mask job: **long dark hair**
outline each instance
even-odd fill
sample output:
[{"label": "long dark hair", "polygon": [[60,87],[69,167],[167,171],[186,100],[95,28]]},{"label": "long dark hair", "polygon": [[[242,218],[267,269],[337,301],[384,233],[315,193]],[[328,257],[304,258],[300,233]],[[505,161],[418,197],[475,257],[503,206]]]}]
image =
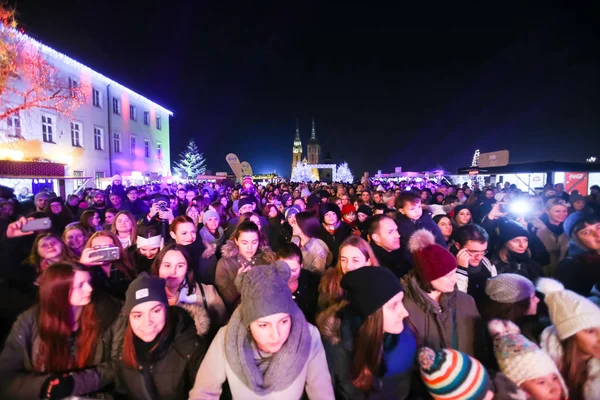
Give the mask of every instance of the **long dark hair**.
[{"label": "long dark hair", "polygon": [[383,311],[381,308],[366,318],[358,330],[353,345],[351,365],[350,371],[353,385],[362,391],[370,391],[373,383],[373,376],[377,375],[379,370],[383,351],[383,338],[384,334],[383,325]]},{"label": "long dark hair", "polygon": [[317,217],[313,213],[305,211],[300,213],[296,214],[296,222],[301,231],[308,237],[311,238],[318,237],[321,229],[321,225]]},{"label": "long dark hair", "polygon": [[80,331],[75,344],[75,358],[71,355],[69,343],[72,332],[71,309],[70,298],[75,270],[88,272],[84,267],[76,263],[61,262],[49,266],[42,276],[39,288],[39,332],[40,343],[38,352],[34,356],[34,369],[39,372],[63,372],[75,368],[79,369],[90,366],[93,362],[94,354],[100,335],[100,329],[95,309],[93,303],[84,306],[79,319]]},{"label": "long dark hair", "polygon": [[488,321],[495,319],[508,320],[517,323],[526,315],[531,303],[531,297],[526,297],[528,298],[512,303],[502,303],[489,299],[485,301],[484,305],[481,309],[481,314],[484,320]]},{"label": "long dark hair", "polygon": [[188,296],[194,293],[195,287],[194,272],[191,261],[191,256],[189,252],[185,246],[178,244],[174,243],[170,243],[163,248],[155,258],[152,264],[150,271],[151,275],[158,277],[159,273],[160,266],[165,256],[168,251],[176,251],[181,253],[186,261],[187,267],[187,271],[184,279],[184,283],[188,290]]}]

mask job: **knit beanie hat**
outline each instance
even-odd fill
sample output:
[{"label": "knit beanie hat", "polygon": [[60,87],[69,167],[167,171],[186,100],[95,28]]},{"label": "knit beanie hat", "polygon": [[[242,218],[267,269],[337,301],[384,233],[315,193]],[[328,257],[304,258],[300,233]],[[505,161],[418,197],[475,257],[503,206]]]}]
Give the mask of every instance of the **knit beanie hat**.
[{"label": "knit beanie hat", "polygon": [[324,222],[324,218],[325,214],[329,212],[333,212],[336,214],[338,221],[341,220],[341,212],[340,207],[333,203],[325,203],[320,206],[320,218],[321,222]]},{"label": "knit beanie hat", "polygon": [[297,214],[301,212],[301,211],[298,207],[294,205],[289,207],[284,210],[284,216],[286,220],[291,216]]},{"label": "knit beanie hat", "polygon": [[139,189],[135,186],[132,186],[128,187],[125,191],[126,195],[127,194],[132,191],[136,191]]},{"label": "knit beanie hat", "polygon": [[147,272],[141,272],[129,286],[126,292],[126,299],[123,307],[123,311],[127,316],[136,305],[151,301],[157,301],[169,307],[165,286],[165,280],[148,274]]},{"label": "knit beanie hat", "polygon": [[495,319],[488,322],[488,329],[494,341],[494,352],[499,366],[502,372],[517,385],[520,386],[523,382],[547,376],[551,374],[556,374],[560,382],[565,395],[569,392],[562,377],[556,365],[549,355],[535,344],[522,335],[517,325],[510,321],[504,321]]},{"label": "knit beanie hat", "polygon": [[492,388],[487,371],[479,361],[461,352],[450,349],[443,349],[436,351],[428,347],[424,347],[419,350],[418,357],[422,379],[433,399],[456,399],[483,400]]},{"label": "knit beanie hat", "polygon": [[347,297],[353,307],[365,318],[372,314],[379,309],[393,297],[404,290],[399,280],[391,271],[383,267],[378,267],[366,266],[361,268],[351,271],[344,275],[340,283],[342,288],[347,291]]},{"label": "knit beanie hat", "polygon": [[356,213],[356,209],[353,205],[349,204],[347,204],[343,206],[341,211],[342,215],[352,213]]},{"label": "knit beanie hat", "polygon": [[246,197],[241,199],[238,201],[238,213],[243,206],[248,205],[253,205],[253,202],[251,198],[250,197]]},{"label": "knit beanie hat", "polygon": [[498,227],[499,235],[502,245],[509,241],[517,237],[528,237],[528,231],[520,224],[513,220],[504,218],[499,220]]},{"label": "knit beanie hat", "polygon": [[284,194],[281,198],[281,203],[285,205],[287,201],[291,198],[291,195],[289,194]]},{"label": "knit beanie hat", "polygon": [[426,281],[430,282],[446,275],[457,268],[457,259],[447,249],[435,243],[435,239],[432,233],[425,229],[420,229],[412,234],[409,241],[409,249],[412,254],[414,262],[414,267],[418,269],[420,274]]},{"label": "knit beanie hat", "polygon": [[507,273],[503,273],[487,280],[485,291],[486,295],[492,300],[501,303],[515,303],[531,297],[535,292],[535,288],[533,284],[529,279],[517,274]]},{"label": "knit beanie hat", "polygon": [[212,218],[217,218],[220,223],[220,217],[218,213],[214,210],[210,210],[210,209],[206,211],[205,210],[203,217],[203,223],[206,224],[209,219]]},{"label": "knit beanie hat", "polygon": [[600,308],[588,299],[574,292],[565,289],[562,283],[549,278],[539,278],[537,285],[537,290],[545,294],[545,303],[547,304],[550,316],[558,336],[560,340],[564,340],[583,330],[596,327],[600,327]]},{"label": "knit beanie hat", "polygon": [[315,206],[319,204],[321,204],[321,200],[316,195],[312,194],[308,196],[307,201],[307,208],[311,209]]},{"label": "knit beanie hat", "polygon": [[372,217],[372,209],[368,206],[364,204],[358,207],[357,213],[362,213],[370,217],[371,215]]},{"label": "knit beanie hat", "polygon": [[570,201],[571,205],[575,202],[580,201],[585,201],[585,197],[578,193],[572,193],[569,198],[569,203]]},{"label": "knit beanie hat", "polygon": [[37,201],[39,199],[43,198],[47,199],[49,198],[49,194],[46,192],[40,192],[35,195],[34,200]]},{"label": "knit beanie hat", "polygon": [[64,204],[62,197],[58,196],[53,196],[55,197],[51,197],[48,199],[48,203],[49,205],[53,203],[60,203],[61,205]]},{"label": "knit beanie hat", "polygon": [[248,176],[244,176],[243,179],[242,183],[243,185],[247,183],[252,184],[253,184],[253,182],[252,177],[247,175]]},{"label": "knit beanie hat", "polygon": [[457,205],[453,210],[453,215],[455,219],[458,216],[459,212],[465,209],[469,210],[469,208],[465,205]]},{"label": "knit beanie hat", "polygon": [[288,265],[284,261],[278,260],[272,265],[255,266],[247,272],[237,276],[234,282],[241,295],[241,302],[239,306],[241,311],[241,318],[243,325],[247,327],[254,321],[263,317],[279,313],[283,313],[292,314],[297,306],[293,299],[292,294],[288,286],[288,281],[291,275],[291,271]]},{"label": "knit beanie hat", "polygon": [[571,214],[567,217],[563,223],[563,228],[565,233],[569,238],[573,238],[573,228],[582,221],[590,217],[593,217],[593,211],[590,209],[584,209],[584,211],[578,211]]},{"label": "knit beanie hat", "polygon": [[122,181],[122,179],[121,175],[117,174],[116,174],[112,177],[111,181],[113,182],[117,180],[120,181]]}]

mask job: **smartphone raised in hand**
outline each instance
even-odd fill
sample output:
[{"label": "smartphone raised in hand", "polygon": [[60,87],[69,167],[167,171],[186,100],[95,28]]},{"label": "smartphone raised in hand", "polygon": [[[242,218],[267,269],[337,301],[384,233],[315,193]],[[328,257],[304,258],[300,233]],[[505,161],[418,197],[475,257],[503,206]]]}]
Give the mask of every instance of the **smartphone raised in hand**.
[{"label": "smartphone raised in hand", "polygon": [[46,217],[45,218],[41,218],[29,220],[22,226],[21,231],[24,232],[30,232],[51,229],[52,225],[50,218]]},{"label": "smartphone raised in hand", "polygon": [[94,261],[114,261],[119,259],[120,258],[119,249],[118,247],[105,247],[107,248],[102,248],[90,253],[89,256],[90,258],[99,256],[103,257]]}]

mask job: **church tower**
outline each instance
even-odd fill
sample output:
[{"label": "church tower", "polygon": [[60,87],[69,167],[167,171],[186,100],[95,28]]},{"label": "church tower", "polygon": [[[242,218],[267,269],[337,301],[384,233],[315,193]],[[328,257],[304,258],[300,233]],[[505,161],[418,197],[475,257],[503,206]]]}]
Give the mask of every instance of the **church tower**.
[{"label": "church tower", "polygon": [[302,145],[300,137],[299,129],[298,120],[297,120],[295,137],[293,145],[293,155],[292,168],[299,162],[301,161],[302,157]]},{"label": "church tower", "polygon": [[321,150],[319,141],[316,137],[314,117],[313,116],[312,122],[312,126],[311,137],[309,141],[307,146],[308,162],[310,164],[319,164],[320,162]]}]

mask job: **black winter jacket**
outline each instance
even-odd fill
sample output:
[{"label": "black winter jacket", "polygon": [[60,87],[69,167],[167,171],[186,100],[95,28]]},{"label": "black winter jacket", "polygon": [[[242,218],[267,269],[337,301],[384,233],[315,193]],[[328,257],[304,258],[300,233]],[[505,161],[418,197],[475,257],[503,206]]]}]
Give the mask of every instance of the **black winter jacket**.
[{"label": "black winter jacket", "polygon": [[337,264],[339,249],[343,241],[347,238],[352,234],[350,226],[346,222],[341,221],[339,227],[335,230],[333,235],[331,234],[321,225],[320,232],[318,238],[324,241],[327,245],[332,255],[330,267]]},{"label": "black winter jacket", "polygon": [[[13,327],[0,356],[0,398],[15,400],[22,399],[27,400],[39,398],[41,388],[50,373],[41,373],[34,371],[34,357],[39,347],[38,331],[39,327],[39,306],[36,305],[20,315]],[[102,332],[94,357],[94,367],[72,371],[71,373],[74,379],[74,387],[73,396],[80,396],[104,390],[109,390],[114,380],[114,371],[110,362],[112,339],[113,333],[110,327],[120,313],[121,303],[117,300],[108,296],[94,296],[94,303]],[[102,394],[96,393],[93,398],[103,398]]]},{"label": "black winter jacket", "polygon": [[160,344],[151,356],[149,364],[144,364],[135,369],[125,365],[122,360],[123,337],[128,325],[128,316],[122,315],[117,323],[113,345],[113,359],[115,364],[117,385],[117,397],[122,396],[123,399],[140,400],[169,400],[184,399],[188,397],[188,393],[193,386],[199,366],[207,350],[208,344],[206,340],[200,336],[206,333],[209,327],[209,319],[204,308],[191,304],[169,307],[173,323],[170,335]]}]

